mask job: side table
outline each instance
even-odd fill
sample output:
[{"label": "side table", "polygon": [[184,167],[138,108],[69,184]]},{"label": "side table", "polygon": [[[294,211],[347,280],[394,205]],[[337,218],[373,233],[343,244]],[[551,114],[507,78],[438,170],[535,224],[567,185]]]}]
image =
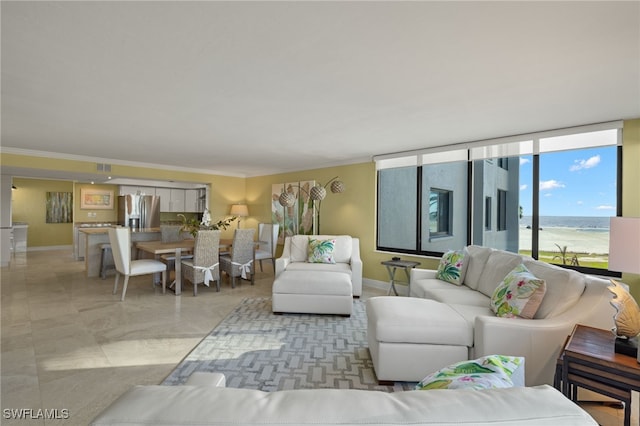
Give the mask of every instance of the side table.
[{"label": "side table", "polygon": [[[388,294],[390,296],[392,289],[397,297],[398,293],[394,283],[404,283],[409,285],[410,281],[410,269],[414,268],[421,263],[420,262],[397,260],[390,260],[386,261],[382,261],[381,264],[386,266],[387,271],[389,275],[390,283]],[[406,277],[406,281],[402,281],[395,278],[396,271],[399,267],[404,270]]]},{"label": "side table", "polygon": [[577,387],[584,388],[621,401],[625,403],[624,426],[631,426],[631,400],[633,391],[640,392],[640,365],[635,357],[614,352],[615,336],[610,331],[598,329],[578,324],[574,328],[565,345],[561,354],[562,360],[562,391],[564,395],[575,401],[577,393],[573,390]]}]

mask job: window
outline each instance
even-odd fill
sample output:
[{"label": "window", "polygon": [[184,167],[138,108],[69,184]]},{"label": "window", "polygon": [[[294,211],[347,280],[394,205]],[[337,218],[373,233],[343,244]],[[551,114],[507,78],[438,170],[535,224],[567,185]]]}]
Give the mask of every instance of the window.
[{"label": "window", "polygon": [[450,235],[450,228],[451,216],[450,201],[452,197],[451,191],[449,191],[438,189],[431,189],[429,200],[429,231],[430,237],[436,237]]},{"label": "window", "polygon": [[507,192],[499,189],[497,192],[497,199],[498,203],[497,212],[497,231],[505,231],[507,228]]},{"label": "window", "polygon": [[[612,274],[607,271],[609,217],[621,214],[620,188],[621,164],[621,121],[458,145],[448,152],[441,148],[375,158],[379,170],[378,225],[378,248],[389,251],[438,256],[450,249],[472,244],[521,253],[543,261],[602,275]],[[402,180],[391,186],[388,179],[395,173],[404,174]],[[411,157],[411,166],[400,167],[392,162],[405,164]],[[393,218],[390,227],[386,228],[390,214]]]},{"label": "window", "polygon": [[491,223],[492,225],[492,197],[487,196],[486,198],[485,196],[485,230],[491,230],[492,228]]}]

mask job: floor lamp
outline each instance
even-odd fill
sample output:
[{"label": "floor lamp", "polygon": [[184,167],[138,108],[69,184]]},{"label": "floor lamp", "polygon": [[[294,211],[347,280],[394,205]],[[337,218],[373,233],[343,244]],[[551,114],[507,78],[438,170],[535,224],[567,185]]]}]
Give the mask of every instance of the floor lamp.
[{"label": "floor lamp", "polygon": [[[640,218],[624,217],[612,217],[610,223],[610,241],[608,270],[640,275]],[[617,312],[614,317],[615,327],[615,332],[617,336],[615,347],[616,352],[638,357],[636,358],[640,363],[640,351],[638,351],[638,335],[640,331],[640,309],[637,303],[624,286],[612,279],[612,284],[609,288],[615,296],[610,303],[615,307]]]},{"label": "floor lamp", "polygon": [[230,215],[238,217],[238,230],[240,227],[240,222],[242,217],[246,217],[249,215],[248,208],[246,204],[234,204],[231,208]]}]

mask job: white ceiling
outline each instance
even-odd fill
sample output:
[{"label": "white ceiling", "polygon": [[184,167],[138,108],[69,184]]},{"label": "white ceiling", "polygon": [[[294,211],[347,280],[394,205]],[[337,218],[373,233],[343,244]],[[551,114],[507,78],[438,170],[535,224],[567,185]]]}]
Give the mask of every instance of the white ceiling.
[{"label": "white ceiling", "polygon": [[614,120],[640,117],[640,2],[196,2],[22,2],[1,1],[2,152],[50,152],[112,164],[144,164],[230,175],[254,176],[371,160],[374,155]]}]

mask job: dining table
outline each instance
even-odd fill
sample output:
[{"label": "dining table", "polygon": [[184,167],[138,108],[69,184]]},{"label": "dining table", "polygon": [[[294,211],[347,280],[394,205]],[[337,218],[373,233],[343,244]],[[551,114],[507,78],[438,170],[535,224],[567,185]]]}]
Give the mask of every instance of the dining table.
[{"label": "dining table", "polygon": [[[181,261],[183,253],[193,251],[195,240],[193,239],[184,239],[184,240],[168,242],[156,241],[151,241],[139,242],[135,245],[137,249],[154,255],[157,260],[163,255],[168,254],[175,254],[175,275],[174,286],[175,295],[181,295],[182,279],[182,272]],[[219,248],[223,250],[228,250],[232,244],[232,239],[220,239]]]}]

